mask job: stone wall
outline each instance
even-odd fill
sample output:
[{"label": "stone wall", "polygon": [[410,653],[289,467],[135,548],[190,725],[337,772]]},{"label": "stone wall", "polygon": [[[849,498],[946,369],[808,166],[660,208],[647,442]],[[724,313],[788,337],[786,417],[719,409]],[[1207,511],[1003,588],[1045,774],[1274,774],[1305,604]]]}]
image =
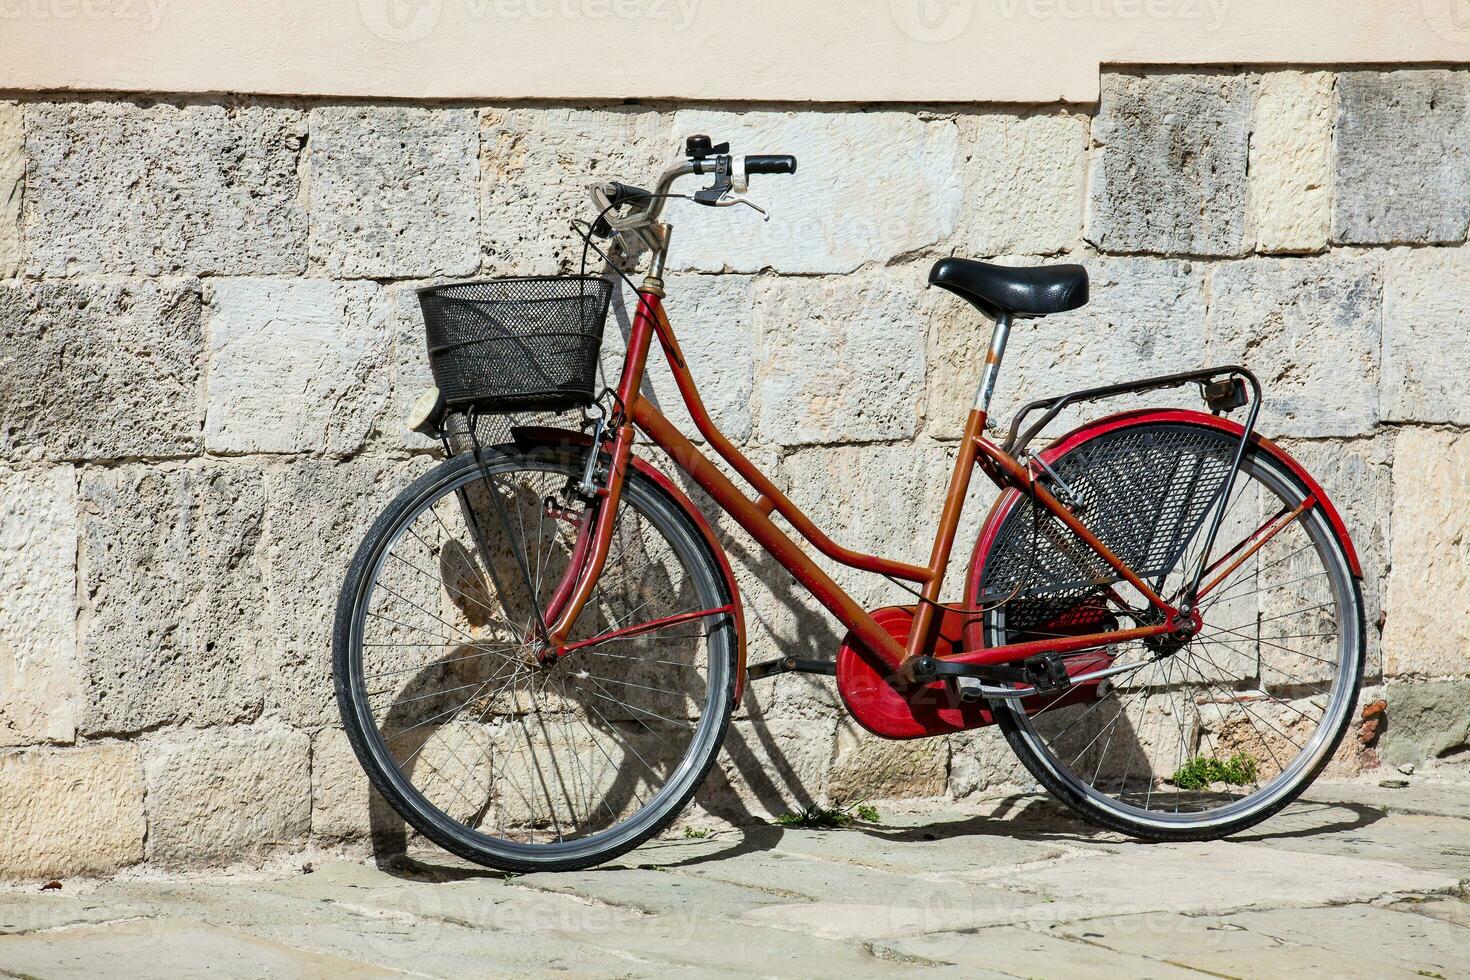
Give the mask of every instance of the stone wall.
[{"label": "stone wall", "polygon": [[[1349,521],[1367,572],[1373,700],[1387,697],[1387,724],[1350,740],[1345,769],[1463,753],[1470,735],[1470,248],[1470,71],[1257,71],[1106,74],[1097,108],[891,108],[338,104],[281,100],[155,100],[78,96],[0,103],[0,331],[0,878],[258,859],[273,849],[360,841],[379,813],[334,718],[327,633],[344,564],[376,511],[433,457],[398,421],[427,376],[412,288],[432,279],[574,268],[580,248],[565,227],[594,177],[646,180],[689,132],[709,131],[745,152],[795,152],[801,175],[757,181],[752,193],[774,210],[768,225],[744,209],[693,213],[676,205],[669,308],[719,423],[846,544],[921,562],[987,333],[969,306],[922,287],[929,262],[948,253],[1028,262],[1064,255],[1089,265],[1094,299],[1080,312],[1017,328],[997,402],[1002,418],[1028,394],[1236,359],[1255,366],[1269,390],[1262,425],[1317,473]],[[741,709],[710,793],[731,792],[754,815],[828,797],[970,795],[1020,778],[993,730],[911,744],[878,743],[841,718],[829,681],[789,676],[756,687]],[[729,547],[746,589],[753,661],[785,649],[830,656],[841,631],[739,533]],[[866,603],[897,598],[883,583],[843,571],[838,576]],[[992,494],[978,491],[966,515],[971,534]],[[669,403],[668,375],[655,370],[654,391]]]}]

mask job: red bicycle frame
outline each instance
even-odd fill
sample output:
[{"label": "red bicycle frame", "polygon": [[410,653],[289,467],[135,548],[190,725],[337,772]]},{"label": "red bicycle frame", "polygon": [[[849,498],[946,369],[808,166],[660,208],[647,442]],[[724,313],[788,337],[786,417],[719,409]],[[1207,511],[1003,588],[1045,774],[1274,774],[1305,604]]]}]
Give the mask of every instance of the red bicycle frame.
[{"label": "red bicycle frame", "polygon": [[[864,644],[907,671],[921,657],[934,656],[940,625],[939,597],[973,470],[978,466],[998,487],[1023,489],[1062,522],[1161,614],[1156,625],[1003,645],[943,655],[945,660],[972,665],[1002,664],[1043,653],[1062,654],[1175,632],[1182,625],[1181,613],[1120,559],[1036,479],[1037,474],[985,437],[986,399],[1003,351],[1005,324],[1000,324],[986,360],[985,395],[968,416],[927,565],[920,566],[857,552],[840,546],[823,532],[717,429],[706,410],[662,305],[662,283],[653,276],[642,287],[628,340],[626,361],[616,392],[621,411],[611,440],[610,461],[595,520],[582,528],[571,568],[545,611],[550,649],[558,656],[618,636],[649,632],[672,624],[731,611],[726,607],[691,612],[625,628],[571,644],[566,640],[591,594],[607,560],[626,472],[638,431],[657,445]],[[772,514],[779,514],[808,542],[827,557],[853,568],[915,582],[924,601],[917,605],[906,645],[902,645],[810,559],[803,549],[773,522]],[[659,341],[683,401],[700,435],[757,493],[753,501],[640,393],[653,337]],[[1311,497],[1291,514],[1278,514],[1218,562],[1241,561],[1314,505]],[[1213,588],[1229,569],[1207,585]],[[1238,554],[1248,541],[1250,552]]]}]

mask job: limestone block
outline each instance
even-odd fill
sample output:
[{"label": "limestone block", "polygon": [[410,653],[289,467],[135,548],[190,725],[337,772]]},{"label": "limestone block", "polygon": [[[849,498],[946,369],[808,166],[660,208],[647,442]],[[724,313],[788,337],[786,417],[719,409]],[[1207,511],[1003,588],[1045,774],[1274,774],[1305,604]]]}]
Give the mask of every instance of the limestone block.
[{"label": "limestone block", "polygon": [[324,451],[343,454],[360,449],[386,406],[390,381],[389,361],[392,342],[388,301],[375,283],[337,283],[327,280],[220,279],[211,281],[209,293],[207,401],[204,430],[206,446],[214,454]]},{"label": "limestone block", "polygon": [[[750,439],[752,429],[751,406],[754,369],[754,281],[750,277],[675,274],[668,278],[666,310],[704,405],[718,429],[738,444]],[[702,442],[685,407],[658,341],[653,342],[645,390],[651,392],[659,407],[685,435]],[[621,348],[613,334],[623,334],[625,317],[610,314],[604,351]],[[604,357],[604,361],[615,378],[621,361]],[[627,312],[636,309],[636,302],[624,288]]]},{"label": "limestone block", "polygon": [[310,259],[326,276],[341,277],[468,275],[478,270],[478,126],[474,110],[386,106],[323,106],[310,111]]},{"label": "limestone block", "polygon": [[948,786],[950,795],[958,800],[974,795],[990,796],[1005,795],[1019,790],[1028,791],[1037,784],[1012,750],[997,726],[989,726],[945,737],[950,746],[950,760]]},{"label": "limestone block", "polygon": [[[990,414],[1002,430],[1018,407],[1033,399],[1087,387],[1202,367],[1205,311],[1203,271],[1193,263],[1147,258],[1098,259],[1088,260],[1091,297],[1088,305],[1071,313],[1014,323]],[[991,323],[958,297],[933,290],[925,299],[925,309],[932,309],[926,433],[938,439],[959,439],[973,402],[991,332]],[[1060,433],[1070,424],[1106,409],[1094,405],[1061,415],[1048,431]],[[1151,403],[1161,398],[1157,393],[1148,396]]]},{"label": "limestone block", "polygon": [[305,460],[268,471],[265,480],[268,497],[269,546],[265,558],[266,608],[274,631],[262,654],[269,665],[266,712],[304,729],[333,724],[337,717],[331,670],[331,629],[336,602],[350,559],[380,511],[428,465],[427,461],[404,463],[359,456],[353,461]]},{"label": "limestone block", "polygon": [[750,179],[750,197],[771,211],[769,223],[742,205],[716,210],[681,201],[671,202],[666,213],[677,229],[670,256],[671,268],[716,271],[756,272],[768,268],[785,273],[844,273],[872,261],[883,261],[944,241],[954,232],[966,198],[959,175],[963,155],[958,127],[949,119],[926,119],[904,111],[742,111],[682,110],[674,115],[669,148],[681,151],[685,135],[705,132],[717,141],[729,140],[734,154],[793,154],[800,166],[796,175],[757,175]]},{"label": "limestone block", "polygon": [[1087,238],[1104,252],[1154,252],[1163,254],[1233,256],[1246,252],[1247,172],[1252,92],[1248,78],[1233,74],[1107,73],[1103,74],[1099,110],[1092,127],[1094,145]]},{"label": "limestone block", "polygon": [[1470,680],[1392,683],[1387,686],[1388,720],[1384,741],[1384,761],[1391,765],[1407,763],[1417,764],[1470,750]]},{"label": "limestone block", "polygon": [[21,282],[0,286],[0,342],[7,354],[0,362],[0,453],[11,459],[38,460],[115,459],[143,456],[174,456],[198,452],[200,420],[197,391],[201,345],[199,283],[192,280],[167,280],[156,282]]},{"label": "limestone block", "polygon": [[305,118],[299,110],[267,106],[145,104],[129,101],[67,101],[26,106],[26,150],[29,162],[25,201],[29,271],[37,275],[103,273],[162,275],[178,273],[228,275],[298,273],[305,267],[307,219],[299,198],[298,157],[306,136]]},{"label": "limestone block", "polygon": [[884,268],[878,272],[842,278],[760,280],[755,291],[756,350],[755,427],[760,440],[783,445],[883,440],[909,438],[916,430],[924,379],[924,325],[913,305],[914,276]]},{"label": "limestone block", "polygon": [[144,785],[136,745],[108,742],[73,748],[0,752],[0,797],[6,801],[0,824],[0,879],[45,878],[84,874],[106,874],[144,860]]},{"label": "limestone block", "polygon": [[706,812],[739,823],[766,820],[828,798],[827,782],[837,722],[761,720],[731,722],[721,755],[695,796],[695,803]]},{"label": "limestone block", "polygon": [[1263,434],[1314,437],[1368,434],[1378,420],[1379,354],[1381,334],[1381,276],[1373,259],[1321,259],[1249,260],[1215,266],[1211,282],[1211,311],[1206,352],[1210,363],[1239,363],[1255,371],[1265,387],[1259,426]]},{"label": "limestone block", "polygon": [[[921,566],[927,564],[951,469],[949,458],[937,444],[920,445],[817,447],[793,453],[782,461],[792,501],[839,544],[855,550]],[[819,564],[864,607],[909,603],[913,597],[883,578],[820,558]],[[957,546],[966,552],[973,543],[973,537]]]},{"label": "limestone block", "polygon": [[1394,250],[1384,259],[1383,346],[1380,398],[1384,420],[1430,422],[1470,425],[1470,335],[1470,253],[1463,249]]},{"label": "limestone block", "polygon": [[262,647],[270,633],[264,620],[262,523],[265,499],[262,476],[250,466],[197,465],[156,467],[138,465],[84,471],[80,492],[82,540],[80,549],[82,712],[78,727],[87,734],[129,733],[173,723],[222,724],[251,719],[261,708]]},{"label": "limestone block", "polygon": [[1335,110],[1333,94],[1334,76],[1329,72],[1278,71],[1259,75],[1257,96],[1252,119],[1249,167],[1249,190],[1250,221],[1258,251],[1273,253],[1311,253],[1325,250],[1331,225],[1332,139]]},{"label": "limestone block", "polygon": [[957,117],[963,162],[961,166],[962,203],[958,229],[954,236],[957,254],[970,257],[1016,254],[1048,254],[1072,250],[1081,242],[1090,118],[1080,113],[1056,112],[1018,115],[1011,111],[986,111]]},{"label": "limestone block", "polygon": [[[1385,438],[1369,440],[1287,441],[1281,447],[1301,463],[1320,485],[1343,518],[1363,569],[1362,589],[1366,624],[1366,678],[1381,676],[1383,669],[1380,622],[1390,566],[1390,531],[1393,523],[1392,444]],[[1319,573],[1321,565],[1313,557],[1298,574]],[[1294,631],[1277,628],[1275,633],[1286,634]]]},{"label": "limestone block", "polygon": [[166,865],[195,865],[206,862],[257,858],[270,847],[300,843],[310,828],[312,800],[308,736],[280,725],[169,732],[146,737],[142,742],[148,825],[147,851],[149,862]]},{"label": "limestone block", "polygon": [[0,600],[0,745],[25,745],[40,742],[69,742],[75,735],[78,688],[75,654],[77,519],[75,476],[69,466],[43,471],[0,472]]},{"label": "limestone block", "polygon": [[949,744],[945,738],[932,738],[913,741],[891,741],[869,734],[853,722],[848,721],[839,725],[828,789],[833,800],[852,802],[861,799],[895,799],[937,797],[945,795],[949,764]]},{"label": "limestone block", "polygon": [[[583,244],[567,224],[574,219],[590,221],[596,217],[587,187],[593,182],[617,180],[650,189],[666,164],[683,151],[682,141],[673,140],[668,133],[670,114],[636,106],[592,109],[554,107],[505,109],[487,108],[481,113],[481,251],[487,273],[498,275],[540,274],[580,270]],[[594,251],[588,255],[588,271],[601,271],[601,262]],[[676,242],[688,245],[681,233]]]},{"label": "limestone block", "polygon": [[1470,498],[1470,435],[1406,428],[1400,432],[1395,448],[1392,558],[1383,639],[1386,676],[1432,678],[1470,675],[1470,531],[1470,510],[1464,502]]},{"label": "limestone block", "polygon": [[0,103],[0,280],[15,275],[20,267],[23,243],[21,214],[26,170],[22,106],[12,103]]},{"label": "limestone block", "polygon": [[1470,214],[1470,77],[1464,70],[1406,70],[1389,72],[1351,71],[1338,75],[1338,105],[1333,153],[1334,181],[1333,242],[1359,244],[1464,242]]},{"label": "limestone block", "polygon": [[312,737],[311,756],[311,834],[316,842],[331,842],[366,838],[371,835],[388,836],[402,831],[403,822],[372,787],[342,728],[326,728]]}]

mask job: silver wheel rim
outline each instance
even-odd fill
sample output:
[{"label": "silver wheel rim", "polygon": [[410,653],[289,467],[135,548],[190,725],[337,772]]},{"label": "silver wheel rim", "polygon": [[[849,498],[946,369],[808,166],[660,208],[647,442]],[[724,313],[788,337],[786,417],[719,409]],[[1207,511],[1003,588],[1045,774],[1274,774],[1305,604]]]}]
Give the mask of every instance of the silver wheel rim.
[{"label": "silver wheel rim", "polygon": [[[482,478],[479,470],[468,457],[464,466],[450,471],[422,494],[378,539],[372,559],[356,590],[350,625],[349,683],[353,710],[377,769],[388,781],[397,799],[409,812],[399,812],[418,826],[428,825],[486,854],[524,862],[576,861],[614,852],[645,834],[678,807],[691,791],[722,736],[733,650],[730,617],[711,622],[705,640],[705,703],[679,762],[666,776],[661,787],[627,817],[600,831],[573,839],[547,843],[528,843],[488,834],[457,820],[431,801],[400,767],[374,718],[364,674],[363,643],[371,596],[396,545],[426,511]],[[631,477],[624,486],[624,512],[630,507],[666,540],[702,598],[712,600],[722,594],[722,586],[710,573],[701,542],[662,509],[662,501]],[[491,475],[499,476],[513,472],[538,472],[562,478],[572,472],[565,463],[489,456],[486,461]]]}]

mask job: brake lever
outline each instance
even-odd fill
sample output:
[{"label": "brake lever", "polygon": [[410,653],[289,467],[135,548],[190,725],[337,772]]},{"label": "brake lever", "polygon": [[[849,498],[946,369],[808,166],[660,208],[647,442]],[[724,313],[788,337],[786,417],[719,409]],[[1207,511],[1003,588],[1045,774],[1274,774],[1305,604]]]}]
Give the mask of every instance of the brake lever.
[{"label": "brake lever", "polygon": [[767,209],[759,205],[744,195],[727,194],[715,201],[710,206],[719,207],[728,207],[736,205],[744,205],[753,209],[762,215],[762,219],[767,222],[771,219]]}]

